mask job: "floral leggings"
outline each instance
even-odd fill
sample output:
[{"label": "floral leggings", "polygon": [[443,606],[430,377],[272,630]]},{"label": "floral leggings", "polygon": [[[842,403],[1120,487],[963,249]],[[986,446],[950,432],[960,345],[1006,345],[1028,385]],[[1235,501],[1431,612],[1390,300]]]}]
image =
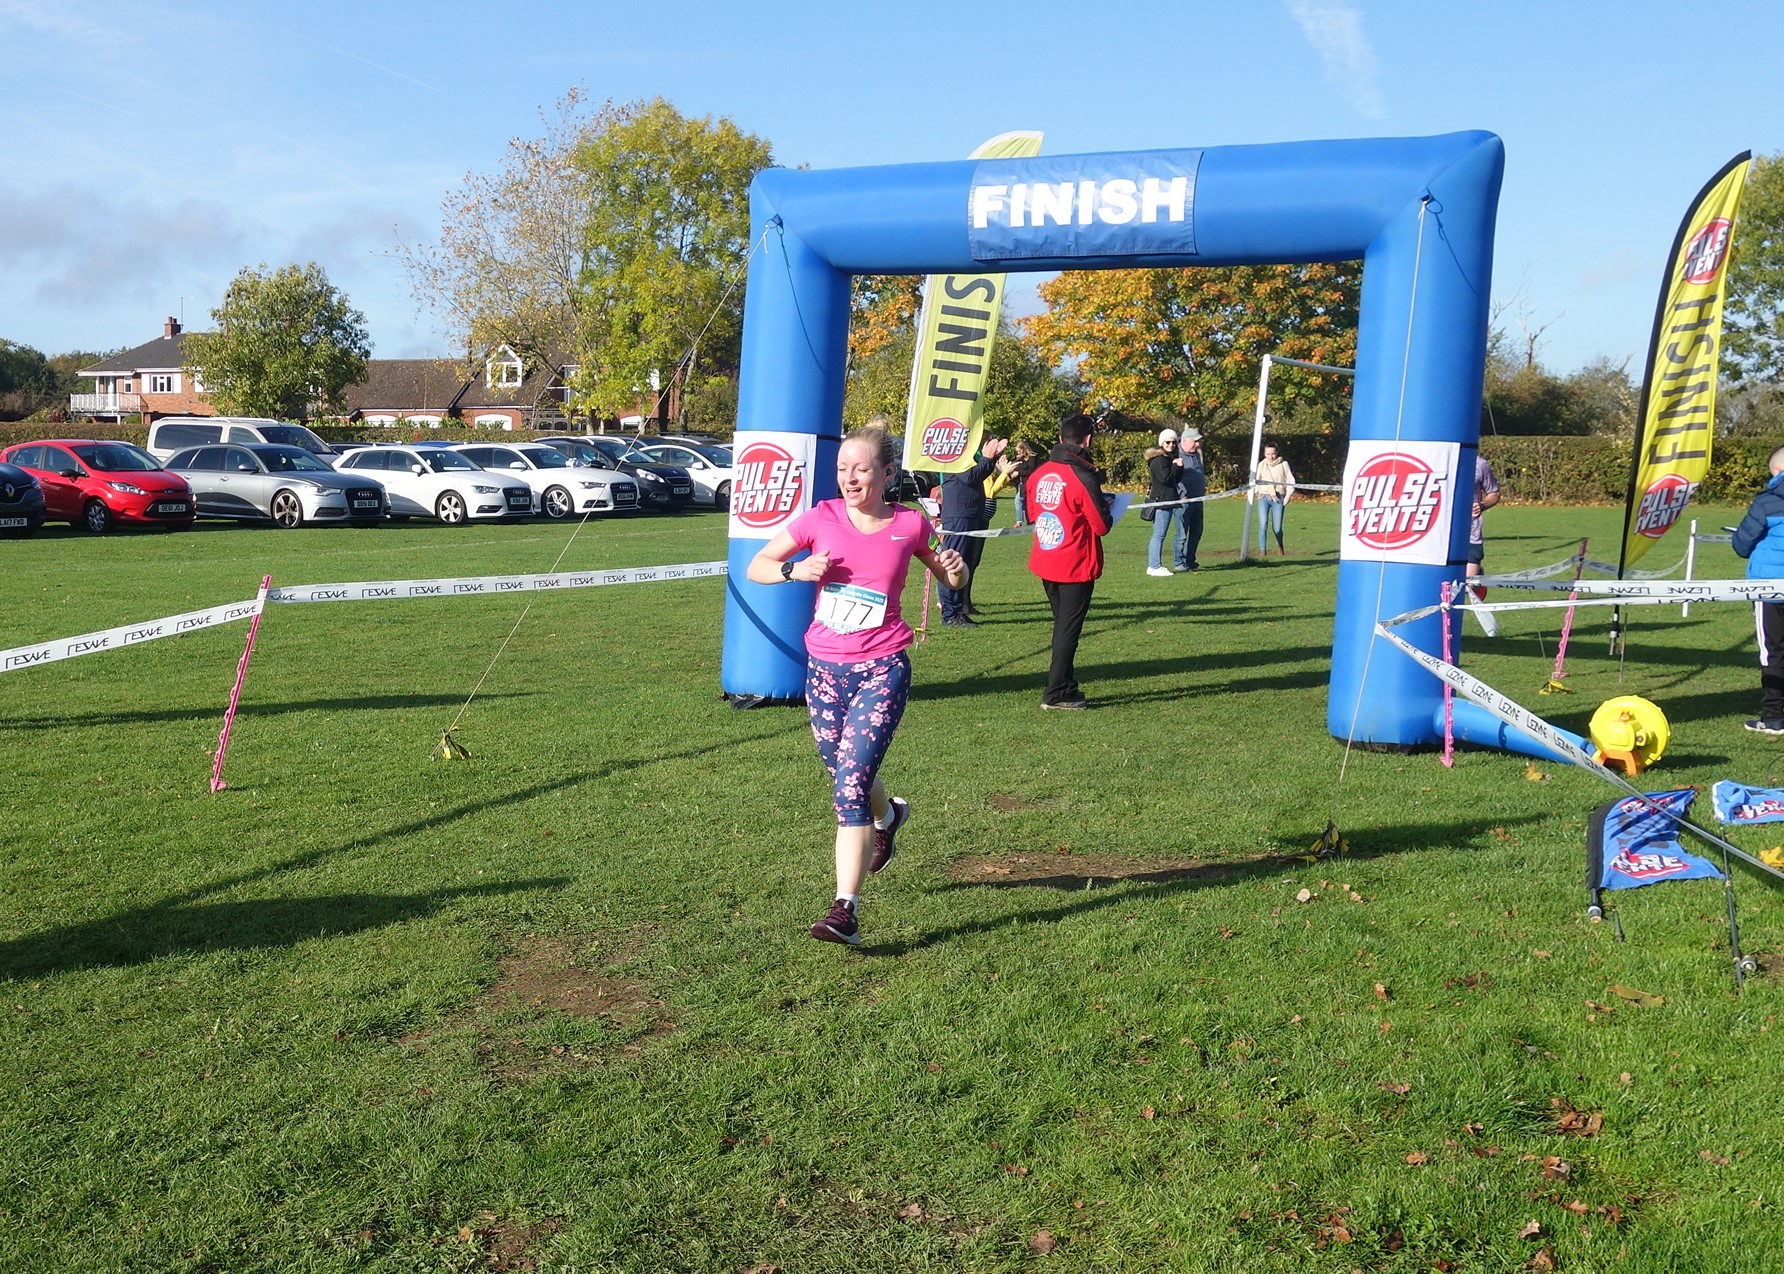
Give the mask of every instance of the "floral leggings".
[{"label": "floral leggings", "polygon": [[911,667],[907,653],[902,652],[864,662],[841,664],[809,659],[805,690],[810,724],[822,760],[834,783],[834,803],[839,827],[858,827],[873,823],[870,797],[875,779],[906,706],[911,682]]}]

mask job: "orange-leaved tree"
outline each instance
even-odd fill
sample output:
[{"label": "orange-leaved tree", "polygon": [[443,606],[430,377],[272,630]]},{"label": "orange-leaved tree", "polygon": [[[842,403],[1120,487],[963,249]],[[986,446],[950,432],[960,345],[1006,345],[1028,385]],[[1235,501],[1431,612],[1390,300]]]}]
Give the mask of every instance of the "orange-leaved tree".
[{"label": "orange-leaved tree", "polygon": [[849,367],[858,370],[897,337],[913,328],[921,302],[923,277],[902,275],[856,275],[852,281],[849,344]]},{"label": "orange-leaved tree", "polygon": [[[1268,353],[1337,367],[1354,367],[1361,268],[1358,262],[1064,272],[1037,289],[1049,309],[1021,321],[1024,333],[1055,364],[1072,362],[1092,401],[1129,416],[1178,418],[1216,435],[1252,417],[1261,358]],[[1351,378],[1331,373],[1299,372],[1272,379],[1273,406],[1312,408],[1339,422],[1348,416]]]}]

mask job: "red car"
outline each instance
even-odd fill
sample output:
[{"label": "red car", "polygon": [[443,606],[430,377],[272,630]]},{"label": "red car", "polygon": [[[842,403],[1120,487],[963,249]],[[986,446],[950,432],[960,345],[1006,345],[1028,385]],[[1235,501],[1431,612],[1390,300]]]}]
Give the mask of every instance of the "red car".
[{"label": "red car", "polygon": [[56,439],[22,444],[7,449],[0,458],[34,474],[43,490],[46,520],[82,525],[94,533],[104,533],[119,524],[188,526],[196,520],[196,504],[190,487],[182,477],[160,469],[159,462],[139,447],[120,441]]}]

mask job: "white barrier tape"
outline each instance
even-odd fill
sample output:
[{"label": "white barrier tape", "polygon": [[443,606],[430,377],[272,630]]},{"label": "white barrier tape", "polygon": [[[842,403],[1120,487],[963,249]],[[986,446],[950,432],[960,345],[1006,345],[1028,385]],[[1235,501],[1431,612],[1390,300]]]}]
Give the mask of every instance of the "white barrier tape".
[{"label": "white barrier tape", "polygon": [[1143,503],[1136,502],[1129,505],[1129,511],[1151,508],[1155,509],[1179,507],[1191,504],[1209,502],[1226,499],[1245,494],[1249,488],[1239,487],[1200,497],[1186,498],[1170,501],[1163,501]]},{"label": "white barrier tape", "polygon": [[1485,587],[1513,581],[1525,581],[1552,578],[1577,568],[1585,561],[1584,555],[1578,552],[1566,559],[1546,566],[1500,574],[1476,576],[1468,579],[1467,584],[1471,587]]},{"label": "white barrier tape", "polygon": [[1696,543],[1705,544],[1732,544],[1732,534],[1702,533],[1691,537]]},{"label": "white barrier tape", "polygon": [[1784,873],[1682,816],[1675,816],[1646,799],[1646,795],[1620,774],[1599,762],[1596,756],[1577,746],[1567,735],[1541,717],[1457,667],[1416,648],[1390,631],[1390,627],[1442,608],[1431,607],[1376,624],[1376,634],[1390,642],[1468,700],[1483,708],[1502,722],[1521,731],[1572,764],[1594,774],[1644,802],[1650,808],[1676,818],[1677,824],[1770,875],[1784,877]]},{"label": "white barrier tape", "polygon": [[380,581],[306,585],[271,589],[267,596],[268,602],[295,603],[387,600],[470,595],[501,595],[555,590],[727,576],[729,563],[721,561],[664,566],[526,575]]},{"label": "white barrier tape", "polygon": [[1663,602],[1700,601],[1784,601],[1784,579],[1659,581],[1582,579],[1576,582],[1516,581],[1495,585],[1503,590],[1521,592],[1578,592],[1582,597],[1593,596],[1628,602],[1642,600]]},{"label": "white barrier tape", "polygon": [[[1624,577],[1628,579],[1660,579],[1672,574],[1685,564],[1686,558],[1682,558],[1671,566],[1655,570],[1625,570]],[[1585,569],[1613,577],[1617,576],[1617,568],[1611,564],[1588,559],[1585,563]]]},{"label": "white barrier tape", "polygon": [[0,674],[162,638],[175,636],[253,617],[261,612],[262,604],[257,598],[62,639],[0,651]]}]

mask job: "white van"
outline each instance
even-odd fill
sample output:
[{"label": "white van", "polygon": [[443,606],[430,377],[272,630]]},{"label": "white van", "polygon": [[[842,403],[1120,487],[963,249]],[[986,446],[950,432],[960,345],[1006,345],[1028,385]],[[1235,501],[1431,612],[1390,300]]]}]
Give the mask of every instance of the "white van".
[{"label": "white van", "polygon": [[294,446],[318,456],[331,466],[341,453],[306,427],[263,418],[183,416],[169,416],[155,420],[149,427],[147,450],[159,460],[167,460],[175,453],[190,447],[227,443],[247,443],[260,442]]}]

